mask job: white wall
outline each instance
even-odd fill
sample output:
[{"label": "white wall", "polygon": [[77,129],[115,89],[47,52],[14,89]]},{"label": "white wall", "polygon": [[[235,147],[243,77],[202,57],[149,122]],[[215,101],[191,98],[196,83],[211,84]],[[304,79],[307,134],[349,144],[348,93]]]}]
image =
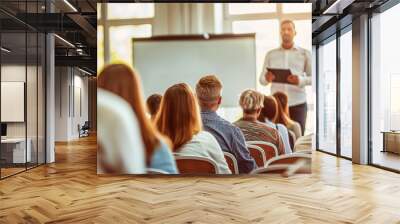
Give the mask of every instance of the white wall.
[{"label": "white wall", "polygon": [[[5,82],[10,81],[26,82],[25,78],[27,70],[29,75],[36,72],[36,67],[30,66],[26,67],[25,65],[16,65],[11,64],[7,65],[1,65],[1,81]],[[25,122],[7,122],[7,137],[25,137]],[[32,88],[28,88],[27,96],[31,98],[34,97],[36,100],[36,88],[32,89]],[[36,124],[36,113],[28,113],[28,123],[34,120]],[[29,85],[36,85],[36,80],[33,84],[31,79]],[[33,101],[32,99],[27,99],[28,104]],[[31,123],[28,127],[29,128],[33,126]],[[6,110],[8,108],[1,108],[2,110]],[[36,101],[35,103],[33,106],[36,108]],[[28,138],[30,133],[28,129]],[[32,90],[32,92],[28,91]]]},{"label": "white wall", "polygon": [[78,124],[83,125],[88,119],[88,78],[83,76],[83,73],[75,68],[69,67],[56,67],[55,76],[55,84],[56,88],[55,95],[55,141],[67,141],[79,138],[78,128]]}]

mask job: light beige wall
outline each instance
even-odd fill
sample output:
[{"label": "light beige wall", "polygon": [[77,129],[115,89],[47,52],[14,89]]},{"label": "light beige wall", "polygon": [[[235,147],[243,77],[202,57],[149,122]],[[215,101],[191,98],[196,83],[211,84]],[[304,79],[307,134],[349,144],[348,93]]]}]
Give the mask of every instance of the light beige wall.
[{"label": "light beige wall", "polygon": [[[25,77],[26,73],[26,67],[21,65],[2,65],[1,68],[1,81],[4,82],[16,81],[20,82],[24,82],[26,83]],[[11,123],[7,123],[7,137],[25,137],[25,126],[26,126],[24,122],[9,122]],[[29,96],[33,98],[31,90],[33,89],[29,88],[28,89],[30,92]],[[28,67],[28,73],[32,71],[33,69],[32,67]],[[1,110],[7,110],[7,108],[1,108]]]},{"label": "light beige wall", "polygon": [[83,125],[88,119],[88,108],[89,104],[88,99],[89,92],[88,87],[88,78],[84,76],[78,69],[70,67],[56,67],[55,74],[55,87],[55,141],[68,141],[79,137],[78,128],[78,124]]},{"label": "light beige wall", "polygon": [[[12,138],[25,138],[25,134],[31,141],[31,147],[33,162],[36,162],[36,153],[39,148],[40,152],[40,155],[43,155],[44,147],[44,130],[45,126],[44,117],[44,75],[41,67],[20,65],[1,65],[1,81],[16,81],[25,82],[26,88],[26,107],[25,107],[27,118],[25,122],[7,122],[7,137]],[[43,157],[39,155],[40,161],[38,162],[43,162]],[[7,108],[1,108],[1,110],[7,110]]]}]

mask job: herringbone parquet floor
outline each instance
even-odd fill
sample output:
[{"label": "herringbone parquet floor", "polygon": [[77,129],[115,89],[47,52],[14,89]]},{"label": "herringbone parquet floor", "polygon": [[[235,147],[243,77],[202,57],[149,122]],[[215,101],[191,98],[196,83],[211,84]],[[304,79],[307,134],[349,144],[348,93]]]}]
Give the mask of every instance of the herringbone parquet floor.
[{"label": "herringbone parquet floor", "polygon": [[0,223],[173,223],[343,223],[400,223],[400,175],[367,166],[352,165],[350,161],[340,159],[321,153],[313,153],[313,175],[299,175],[288,178],[272,175],[268,176],[212,177],[138,177],[128,176],[108,177],[96,175],[96,140],[92,137],[80,141],[57,145],[57,163],[40,167],[7,179],[0,181]]}]

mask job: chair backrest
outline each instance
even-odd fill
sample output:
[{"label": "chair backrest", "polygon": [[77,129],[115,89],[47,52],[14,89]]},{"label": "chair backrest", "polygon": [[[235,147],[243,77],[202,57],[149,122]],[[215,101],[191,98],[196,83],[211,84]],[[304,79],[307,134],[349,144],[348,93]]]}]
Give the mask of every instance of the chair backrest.
[{"label": "chair backrest", "polygon": [[175,154],[175,158],[178,169],[180,174],[218,174],[218,169],[216,163],[210,159],[204,157],[192,156],[182,156]]},{"label": "chair backrest", "polygon": [[266,163],[266,157],[265,152],[260,146],[254,145],[249,145],[248,143],[247,147],[251,156],[253,157],[258,167],[263,167]]},{"label": "chair backrest", "polygon": [[149,174],[170,174],[167,172],[159,169],[153,168],[148,168],[146,170],[148,175]]},{"label": "chair backrest", "polygon": [[[270,173],[282,173],[287,172],[290,168],[292,166],[297,166],[295,165],[300,163],[301,167],[296,167],[295,173],[310,173],[311,171],[311,155],[308,154],[294,153],[293,154],[281,155],[273,158],[269,160],[265,166],[252,171],[251,174]],[[301,163],[299,162],[304,162],[305,163]]]},{"label": "chair backrest", "polygon": [[311,155],[309,154],[297,153],[293,153],[291,154],[282,155],[271,159],[267,162],[267,167],[268,165],[285,164],[293,164],[297,162],[298,160],[303,159],[304,159],[310,162],[311,164]]},{"label": "chair backrest", "polygon": [[228,152],[224,152],[224,156],[230,170],[231,170],[232,174],[239,174],[238,165],[237,161],[233,154],[232,154]]},{"label": "chair backrest", "polygon": [[275,145],[269,142],[261,141],[247,141],[246,144],[249,145],[253,145],[258,146],[264,150],[265,158],[265,160],[268,160],[274,157],[279,155],[277,148]]},{"label": "chair backrest", "polygon": [[288,130],[289,142],[292,149],[293,151],[294,149],[294,148],[296,141],[296,137],[294,132],[290,130]]},{"label": "chair backrest", "polygon": [[261,174],[274,173],[274,174],[278,173],[280,174],[286,172],[289,167],[289,165],[285,164],[279,164],[275,165],[272,165],[263,167],[259,167],[259,168],[253,170],[250,174]]},{"label": "chair backrest", "polygon": [[84,128],[89,129],[90,128],[90,124],[89,121],[85,121],[84,125],[81,127]]},{"label": "chair backrest", "polygon": [[304,150],[299,150],[294,152],[294,153],[307,154],[312,154],[312,150],[311,149],[307,150],[303,149]]}]

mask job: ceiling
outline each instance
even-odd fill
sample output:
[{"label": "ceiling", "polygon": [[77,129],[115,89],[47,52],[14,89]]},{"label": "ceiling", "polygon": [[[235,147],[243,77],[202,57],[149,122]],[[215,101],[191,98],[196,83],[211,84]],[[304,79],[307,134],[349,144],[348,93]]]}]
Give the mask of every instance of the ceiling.
[{"label": "ceiling", "polygon": [[28,44],[26,50],[29,57],[36,52],[36,46],[29,43],[34,36],[29,34],[29,32],[39,33],[47,32],[56,33],[55,43],[56,65],[64,65],[80,67],[96,75],[97,40],[96,39],[97,15],[96,0],[0,0],[0,25],[2,32],[2,45],[13,50],[6,56],[9,58],[17,58],[22,55],[26,55],[25,48],[25,35],[22,33],[28,32],[27,38]]},{"label": "ceiling", "polygon": [[353,18],[358,16],[369,11],[373,11],[384,4],[390,0],[310,0],[305,2],[313,3],[313,7],[312,28],[313,44],[316,44],[330,36],[332,36],[338,29],[342,29],[347,26],[351,24]]}]

